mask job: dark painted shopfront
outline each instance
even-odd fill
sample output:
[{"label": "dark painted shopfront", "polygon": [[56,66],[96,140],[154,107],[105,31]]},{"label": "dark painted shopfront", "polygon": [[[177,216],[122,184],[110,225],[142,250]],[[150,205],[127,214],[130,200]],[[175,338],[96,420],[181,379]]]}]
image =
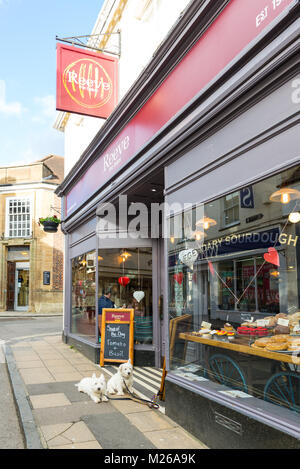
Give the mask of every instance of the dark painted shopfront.
[{"label": "dark painted shopfront", "polygon": [[[299,128],[300,74],[297,56],[299,49],[299,1],[231,0],[227,1],[193,1],[149,64],[59,188],[58,193],[63,199],[64,222],[63,227],[66,237],[65,317],[64,336],[66,342],[73,343],[97,363],[99,359],[99,297],[108,290],[116,306],[134,307],[135,312],[135,364],[160,366],[166,355],[168,371],[166,383],[166,413],[212,448],[300,448],[300,364],[299,305],[300,177]],[[149,209],[149,219],[139,223],[138,234],[131,235],[132,224],[142,205]],[[115,214],[104,234],[101,222],[112,206]],[[151,217],[151,210],[164,202],[165,210],[159,218]],[[129,278],[126,286],[120,279]]]}]

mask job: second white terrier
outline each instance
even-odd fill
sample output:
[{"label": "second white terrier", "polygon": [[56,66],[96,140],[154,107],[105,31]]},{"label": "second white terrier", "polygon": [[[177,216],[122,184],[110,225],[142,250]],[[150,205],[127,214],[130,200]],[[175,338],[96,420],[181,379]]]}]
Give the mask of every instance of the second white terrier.
[{"label": "second white terrier", "polygon": [[105,378],[103,374],[97,378],[95,372],[91,377],[87,377],[82,379],[79,383],[75,384],[79,391],[88,394],[95,403],[105,402],[108,401],[107,395],[107,389],[106,382]]},{"label": "second white terrier", "polygon": [[129,358],[128,362],[121,364],[118,369],[117,373],[110,378],[107,384],[107,392],[110,394],[124,395],[124,391],[127,391],[126,386],[130,392],[133,393],[133,367]]}]

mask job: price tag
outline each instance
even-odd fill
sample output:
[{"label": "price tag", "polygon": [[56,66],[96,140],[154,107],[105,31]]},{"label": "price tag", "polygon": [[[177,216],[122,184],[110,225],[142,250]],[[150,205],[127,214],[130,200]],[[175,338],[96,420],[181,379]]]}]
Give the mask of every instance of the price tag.
[{"label": "price tag", "polygon": [[257,326],[260,327],[265,327],[269,321],[262,319],[258,320],[257,321]]},{"label": "price tag", "polygon": [[211,329],[212,324],[210,323],[208,323],[204,321],[201,323],[201,328],[207,329]]},{"label": "price tag", "polygon": [[295,326],[294,325],[293,332],[299,332],[300,330],[300,325],[299,324]]},{"label": "price tag", "polygon": [[288,319],[278,318],[277,324],[280,325],[285,326],[289,326],[289,321]]}]

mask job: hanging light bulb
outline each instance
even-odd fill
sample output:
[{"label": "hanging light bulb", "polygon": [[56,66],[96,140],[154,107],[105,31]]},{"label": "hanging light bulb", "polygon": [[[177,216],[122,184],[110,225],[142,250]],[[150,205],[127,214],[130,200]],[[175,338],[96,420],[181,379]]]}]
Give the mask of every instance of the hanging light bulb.
[{"label": "hanging light bulb", "polygon": [[211,226],[215,226],[217,224],[216,220],[213,219],[208,217],[203,217],[203,218],[199,220],[196,222],[196,226],[200,226],[205,230],[209,229]]},{"label": "hanging light bulb", "polygon": [[283,204],[287,204],[292,200],[294,200],[300,198],[300,192],[297,190],[290,188],[286,187],[279,190],[273,193],[270,197],[270,201],[275,202],[279,202]]},{"label": "hanging light bulb", "polygon": [[207,236],[205,232],[200,230],[196,230],[193,232],[192,233],[191,237],[198,241],[201,241],[202,240]]},{"label": "hanging light bulb", "polygon": [[120,256],[121,257],[123,262],[125,262],[130,256],[131,258],[131,254],[129,252],[125,251],[123,251]]},{"label": "hanging light bulb", "polygon": [[298,223],[300,220],[300,213],[298,212],[294,212],[290,213],[288,218],[291,223]]}]

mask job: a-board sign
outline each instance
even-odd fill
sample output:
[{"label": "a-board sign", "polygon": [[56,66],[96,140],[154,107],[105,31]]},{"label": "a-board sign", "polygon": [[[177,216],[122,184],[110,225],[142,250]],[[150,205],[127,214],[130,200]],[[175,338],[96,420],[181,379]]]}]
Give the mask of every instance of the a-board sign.
[{"label": "a-board sign", "polygon": [[120,363],[127,362],[129,358],[130,358],[133,365],[134,335],[134,309],[129,309],[103,308],[102,313],[101,339],[100,362],[100,366],[104,366],[104,362],[116,362]]}]

